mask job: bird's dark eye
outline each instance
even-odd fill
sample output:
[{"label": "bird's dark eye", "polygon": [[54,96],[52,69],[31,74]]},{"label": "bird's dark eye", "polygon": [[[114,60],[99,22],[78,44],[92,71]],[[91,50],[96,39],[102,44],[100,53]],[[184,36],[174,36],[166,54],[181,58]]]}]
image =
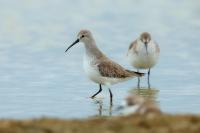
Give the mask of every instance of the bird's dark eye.
[{"label": "bird's dark eye", "polygon": [[86,36],[82,35],[81,38],[82,38]]}]

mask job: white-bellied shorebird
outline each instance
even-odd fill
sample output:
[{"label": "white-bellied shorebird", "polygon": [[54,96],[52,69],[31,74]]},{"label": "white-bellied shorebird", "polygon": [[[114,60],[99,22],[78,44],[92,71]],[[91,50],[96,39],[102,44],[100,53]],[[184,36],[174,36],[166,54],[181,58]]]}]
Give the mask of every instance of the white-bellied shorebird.
[{"label": "white-bellied shorebird", "polygon": [[136,95],[130,95],[127,97],[126,98],[123,104],[124,105],[119,106],[118,109],[119,110],[123,110],[120,112],[124,115],[127,115],[135,113],[144,114],[153,113],[160,114],[161,112],[160,108],[152,101],[146,99],[140,96]]},{"label": "white-bellied shorebird", "polygon": [[[160,50],[158,44],[153,40],[152,39],[150,34],[146,32],[145,32],[141,34],[140,37],[133,42],[131,44],[129,47],[127,56],[128,56],[129,61],[131,65],[137,69],[137,72],[139,72],[139,69],[148,69],[148,86],[150,89],[150,71],[152,67],[156,64],[159,58]],[[140,86],[140,79],[138,76],[138,89]]]},{"label": "white-bellied shorebird", "polygon": [[[136,72],[128,70],[127,70],[118,64],[111,60],[107,57],[99,50],[93,37],[91,32],[88,30],[81,30],[78,34],[77,39],[74,43],[69,46],[65,52],[66,52],[73,46],[79,42],[83,42],[86,51],[85,51],[83,63],[84,65],[84,69],[86,73],[89,78],[90,79],[96,83],[99,84],[99,91],[90,97],[93,98],[102,91],[102,85],[111,86],[109,85],[115,84],[119,82],[125,81],[134,77],[139,77],[145,75],[142,73]],[[110,102],[112,105],[112,93],[109,87],[110,98]]]}]

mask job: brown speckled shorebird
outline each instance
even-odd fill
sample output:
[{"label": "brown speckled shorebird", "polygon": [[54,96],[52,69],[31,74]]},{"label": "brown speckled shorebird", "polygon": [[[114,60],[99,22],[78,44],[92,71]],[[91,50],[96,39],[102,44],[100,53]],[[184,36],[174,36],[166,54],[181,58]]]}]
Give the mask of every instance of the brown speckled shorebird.
[{"label": "brown speckled shorebird", "polygon": [[[74,43],[69,46],[65,52],[66,52],[73,46],[79,42],[83,42],[83,43],[85,47],[84,64],[84,69],[86,73],[89,78],[90,79],[96,83],[99,84],[99,91],[90,97],[93,98],[102,91],[102,85],[110,86],[111,85],[124,81],[128,80],[134,77],[139,77],[145,75],[142,73],[136,72],[128,70],[127,70],[118,64],[111,60],[99,50],[93,37],[91,32],[88,30],[81,30],[78,34],[77,39]],[[110,98],[110,102],[112,105],[112,96],[113,96],[111,91],[109,87]]]},{"label": "brown speckled shorebird", "polygon": [[135,95],[129,95],[125,100],[124,105],[123,105],[118,109],[123,109],[122,112],[123,115],[127,115],[135,113],[141,114],[145,115],[144,114],[154,113],[157,114],[161,114],[161,111],[159,107],[154,102],[147,99],[144,99],[143,97]]},{"label": "brown speckled shorebird", "polygon": [[[150,75],[150,71],[152,67],[156,64],[159,58],[160,50],[158,44],[153,40],[152,39],[150,34],[146,32],[145,32],[141,34],[139,38],[132,42],[130,46],[129,45],[128,54],[128,58],[131,65],[137,69],[137,72],[139,72],[139,69],[148,69],[148,86],[150,89],[150,79],[149,81]],[[138,88],[140,88],[140,79],[138,76]]]}]

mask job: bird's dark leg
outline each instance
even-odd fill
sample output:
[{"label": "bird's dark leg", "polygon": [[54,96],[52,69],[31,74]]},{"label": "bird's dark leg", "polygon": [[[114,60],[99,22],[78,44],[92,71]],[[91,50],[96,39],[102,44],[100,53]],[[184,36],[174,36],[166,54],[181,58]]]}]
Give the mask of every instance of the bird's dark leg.
[{"label": "bird's dark leg", "polygon": [[92,99],[102,91],[102,87],[100,83],[99,85],[99,91],[90,97],[92,98]]},{"label": "bird's dark leg", "polygon": [[150,69],[149,67],[148,76],[148,87],[150,90]]},{"label": "bird's dark leg", "polygon": [[[140,88],[140,77],[138,77],[138,83],[137,86],[139,90]],[[137,69],[137,72],[139,72],[139,69]]]},{"label": "bird's dark leg", "polygon": [[110,106],[114,105],[113,104],[113,95],[109,87],[110,99]]}]

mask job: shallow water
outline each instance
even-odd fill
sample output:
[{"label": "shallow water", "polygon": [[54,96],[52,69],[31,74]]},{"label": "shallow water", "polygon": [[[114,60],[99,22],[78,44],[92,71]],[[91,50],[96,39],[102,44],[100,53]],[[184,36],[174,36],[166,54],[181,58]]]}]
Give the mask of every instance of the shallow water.
[{"label": "shallow water", "polygon": [[[125,1],[116,0],[115,2],[104,0],[92,0],[85,2],[78,0],[71,1],[61,0],[56,1],[50,0],[48,2],[39,0],[18,0],[8,1],[0,0],[0,104],[0,118],[31,118],[44,116],[66,118],[83,118],[98,115],[116,115],[115,109],[129,93],[133,93],[147,97],[156,101],[164,112],[175,113],[200,113],[200,62],[199,57],[200,47],[199,43],[200,27],[200,2],[197,0],[190,1],[186,0],[176,0],[178,4],[174,4],[174,0],[162,1],[156,0],[152,1],[124,0]],[[84,49],[82,44],[77,45],[66,54],[64,52],[66,48],[76,39],[77,32],[83,28],[90,29],[93,33],[100,49],[111,58],[129,69],[133,69],[125,58],[128,47],[131,41],[135,39],[142,31],[149,31],[155,40],[160,44],[161,50],[160,62],[152,69],[151,78],[152,90],[147,89],[146,77],[142,79],[142,90],[137,90],[137,79],[114,85],[112,89],[114,96],[114,105],[111,110],[109,103],[109,95],[108,90],[104,87],[103,93],[98,96],[97,100],[92,100],[88,98],[98,90],[98,86],[88,80],[83,71],[82,64],[82,57]]]}]

